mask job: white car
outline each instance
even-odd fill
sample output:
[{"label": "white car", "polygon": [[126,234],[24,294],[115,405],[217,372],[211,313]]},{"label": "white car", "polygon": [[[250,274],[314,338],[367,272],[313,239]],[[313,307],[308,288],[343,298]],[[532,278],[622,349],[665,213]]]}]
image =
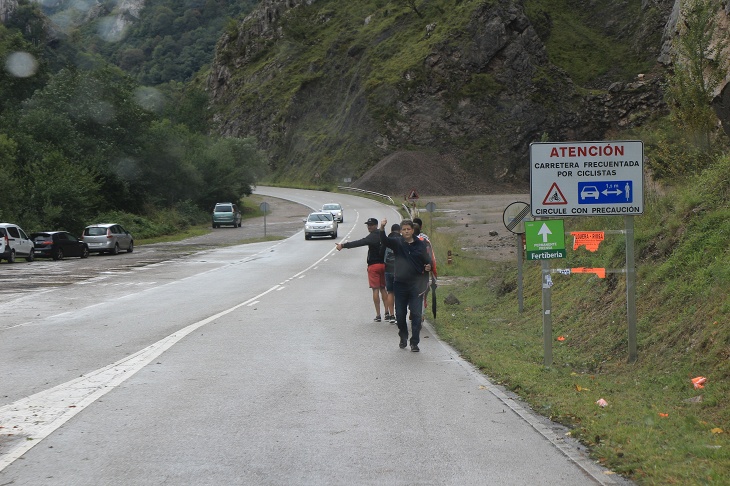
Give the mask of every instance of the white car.
[{"label": "white car", "polygon": [[304,232],[306,241],[310,239],[314,236],[329,236],[332,238],[337,238],[338,232],[338,222],[333,217],[331,212],[311,212],[305,221],[305,227]]},{"label": "white car", "polygon": [[35,247],[33,242],[19,226],[9,223],[0,223],[0,260],[5,259],[10,263],[14,263],[17,257],[23,257],[30,262],[34,261],[35,251]]},{"label": "white car", "polygon": [[327,203],[329,204],[324,204],[322,208],[322,212],[330,212],[336,220],[340,223],[344,223],[343,210],[340,204],[336,203]]}]

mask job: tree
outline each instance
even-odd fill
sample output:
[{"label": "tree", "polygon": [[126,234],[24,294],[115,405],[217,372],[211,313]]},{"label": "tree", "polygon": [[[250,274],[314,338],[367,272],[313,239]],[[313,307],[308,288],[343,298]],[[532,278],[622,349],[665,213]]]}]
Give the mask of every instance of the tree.
[{"label": "tree", "polygon": [[718,33],[717,15],[719,8],[714,0],[687,0],[681,9],[682,27],[679,35],[675,40],[675,53],[673,63],[673,72],[669,78],[667,88],[667,100],[672,109],[672,119],[697,147],[700,153],[709,154],[712,147],[712,136],[717,124],[717,119],[711,107],[711,102],[720,83],[724,80],[727,60],[723,52],[727,44]]}]

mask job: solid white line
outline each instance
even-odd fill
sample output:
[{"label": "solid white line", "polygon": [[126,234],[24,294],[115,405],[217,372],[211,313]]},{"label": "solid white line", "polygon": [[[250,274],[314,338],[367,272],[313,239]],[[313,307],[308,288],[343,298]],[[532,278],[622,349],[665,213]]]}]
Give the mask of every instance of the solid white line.
[{"label": "solid white line", "polygon": [[0,422],[6,430],[13,430],[14,437],[21,441],[0,457],[0,472],[85,408],[135,374],[171,347],[193,331],[230,313],[279,288],[275,286],[248,300],[184,328],[137,352],[103,368],[91,372],[76,379],[30,396],[0,408]]}]

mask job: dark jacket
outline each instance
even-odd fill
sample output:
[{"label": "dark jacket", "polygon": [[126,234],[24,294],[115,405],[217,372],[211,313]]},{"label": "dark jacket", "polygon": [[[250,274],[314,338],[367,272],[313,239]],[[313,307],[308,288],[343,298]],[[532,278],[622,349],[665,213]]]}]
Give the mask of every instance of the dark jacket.
[{"label": "dark jacket", "polygon": [[[395,255],[394,251],[390,248],[386,247],[384,256],[385,270],[386,273],[394,273],[395,259]],[[401,238],[400,233],[396,232],[392,232],[387,236],[390,238]]]},{"label": "dark jacket", "polygon": [[342,248],[353,248],[365,246],[368,246],[367,263],[369,265],[380,263],[384,263],[384,255],[385,247],[381,243],[379,234],[381,231],[376,229],[368,234],[367,236],[361,239],[344,243]]},{"label": "dark jacket", "polygon": [[392,249],[395,254],[395,262],[394,281],[409,284],[420,284],[423,282],[424,270],[424,266],[431,263],[431,259],[426,244],[421,240],[415,237],[413,242],[409,244],[401,237],[396,238],[386,236],[384,232],[380,232],[380,239],[386,247]]}]

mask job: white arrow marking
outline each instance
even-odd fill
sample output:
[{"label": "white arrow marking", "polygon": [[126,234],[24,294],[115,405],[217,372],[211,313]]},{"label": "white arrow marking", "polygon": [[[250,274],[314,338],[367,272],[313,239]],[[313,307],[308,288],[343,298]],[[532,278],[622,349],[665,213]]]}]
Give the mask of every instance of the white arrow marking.
[{"label": "white arrow marking", "polygon": [[603,193],[606,197],[609,194],[613,194],[618,195],[622,194],[622,191],[617,189],[618,190],[612,191],[607,190],[609,189],[605,189],[603,192]]},{"label": "white arrow marking", "polygon": [[552,233],[546,223],[544,223],[538,233],[539,236],[540,234],[543,238],[543,243],[547,243],[548,241],[548,235],[551,235]]}]

